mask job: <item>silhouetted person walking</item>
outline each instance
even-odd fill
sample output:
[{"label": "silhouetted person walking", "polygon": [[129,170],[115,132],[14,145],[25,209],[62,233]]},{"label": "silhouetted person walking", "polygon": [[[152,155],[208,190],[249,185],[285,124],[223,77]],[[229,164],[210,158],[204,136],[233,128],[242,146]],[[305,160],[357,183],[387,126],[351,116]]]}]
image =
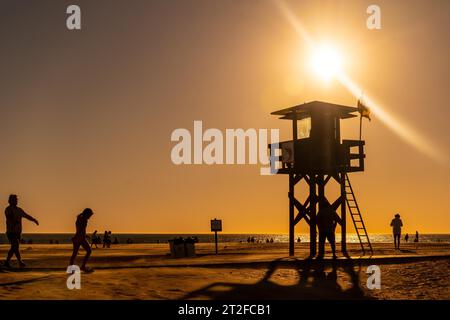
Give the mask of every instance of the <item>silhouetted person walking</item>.
[{"label": "silhouetted person walking", "polygon": [[9,206],[5,209],[6,223],[7,228],[6,233],[8,239],[11,245],[11,247],[9,251],[5,262],[5,266],[9,268],[10,266],[10,261],[13,255],[15,255],[19,263],[20,267],[25,267],[20,254],[20,242],[22,230],[22,218],[24,218],[35,223],[37,225],[39,225],[38,221],[34,218],[29,215],[23,210],[17,206],[18,202],[17,195],[10,195],[8,200]]},{"label": "silhouetted person walking", "polygon": [[395,214],[395,218],[392,220],[390,225],[393,229],[394,243],[395,249],[400,249],[400,242],[401,232],[401,228],[403,225],[401,218],[400,220],[400,216],[397,212],[397,214]]},{"label": "silhouetted person walking", "polygon": [[93,211],[89,208],[85,208],[82,213],[77,216],[76,225],[76,235],[72,238],[73,246],[73,253],[70,259],[70,265],[74,265],[74,262],[78,253],[80,246],[82,246],[86,252],[82,265],[80,269],[84,271],[90,271],[90,269],[86,268],[86,264],[90,256],[92,251],[90,246],[86,238],[86,231],[87,225],[89,218],[93,215]]},{"label": "silhouetted person walking", "polygon": [[337,223],[341,220],[331,205],[326,201],[324,201],[317,215],[317,224],[319,231],[319,254],[317,258],[321,260],[324,256],[325,248],[325,242],[327,238],[329,242],[332,250],[333,255],[333,259],[337,258],[336,254],[335,245],[335,230]]},{"label": "silhouetted person walking", "polygon": [[101,243],[101,240],[97,233],[98,232],[96,229],[92,235],[91,240],[91,248],[95,245],[96,248],[98,248],[98,244]]},{"label": "silhouetted person walking", "polygon": [[407,233],[404,238],[405,242],[407,243],[409,239],[409,234]]}]

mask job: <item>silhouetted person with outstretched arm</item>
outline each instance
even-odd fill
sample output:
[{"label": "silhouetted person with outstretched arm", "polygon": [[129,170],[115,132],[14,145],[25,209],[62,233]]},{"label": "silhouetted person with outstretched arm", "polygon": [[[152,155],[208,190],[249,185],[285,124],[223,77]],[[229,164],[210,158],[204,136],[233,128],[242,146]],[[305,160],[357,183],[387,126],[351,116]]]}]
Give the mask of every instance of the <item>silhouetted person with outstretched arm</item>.
[{"label": "silhouetted person with outstretched arm", "polygon": [[87,225],[89,218],[93,215],[93,211],[89,208],[85,208],[82,213],[77,216],[76,225],[76,235],[72,238],[73,246],[73,253],[70,259],[70,265],[74,265],[74,262],[79,250],[81,245],[86,252],[85,258],[84,256],[82,265],[80,269],[84,271],[90,271],[90,269],[86,268],[86,264],[90,256],[92,251],[90,246],[86,238],[86,231]]},{"label": "silhouetted person with outstretched arm", "polygon": [[20,248],[19,248],[22,230],[22,217],[33,222],[37,225],[39,225],[38,221],[34,218],[27,214],[24,210],[17,206],[18,202],[18,199],[16,195],[10,195],[8,200],[9,206],[5,209],[6,223],[7,228],[6,233],[8,239],[11,245],[11,247],[9,251],[5,262],[5,266],[9,268],[10,266],[10,261],[13,255],[15,255],[19,263],[20,267],[25,267],[20,254]]},{"label": "silhouetted person with outstretched arm", "polygon": [[328,202],[329,201],[324,201],[317,215],[317,224],[319,231],[319,254],[317,258],[321,260],[324,256],[325,246],[325,242],[327,238],[329,242],[332,250],[333,255],[333,259],[337,258],[336,254],[335,245],[335,230],[337,223],[341,221],[340,217],[339,217],[334,209]]},{"label": "silhouetted person with outstretched arm", "polygon": [[395,249],[400,249],[400,242],[401,232],[401,228],[403,225],[401,218],[400,220],[400,216],[397,212],[397,214],[395,214],[395,218],[391,221],[390,225],[393,229],[394,243]]}]

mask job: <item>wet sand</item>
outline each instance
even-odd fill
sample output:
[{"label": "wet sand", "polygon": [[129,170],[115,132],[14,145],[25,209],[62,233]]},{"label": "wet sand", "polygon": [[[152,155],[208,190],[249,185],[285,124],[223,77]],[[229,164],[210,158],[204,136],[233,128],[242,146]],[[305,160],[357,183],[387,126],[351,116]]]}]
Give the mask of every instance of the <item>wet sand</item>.
[{"label": "wet sand", "polygon": [[[392,250],[392,244],[375,244],[373,257],[361,256],[358,244],[349,245],[350,260],[343,257],[334,262],[328,259],[323,262],[304,260],[308,254],[308,243],[296,244],[296,257],[288,257],[287,244],[259,244],[235,243],[219,245],[220,255],[214,255],[214,244],[197,244],[197,257],[174,259],[170,257],[168,244],[150,244],[114,245],[109,249],[94,249],[89,266],[95,269],[95,273],[81,273],[81,290],[68,290],[66,284],[68,275],[65,271],[71,251],[71,245],[21,245],[22,255],[27,265],[25,269],[0,270],[0,299],[231,299],[450,299],[450,243],[419,244],[418,250],[412,243],[404,246],[400,252]],[[367,265],[377,264],[381,270],[381,290],[371,290],[367,288]],[[5,257],[8,246],[0,245],[0,258]],[[83,250],[76,262],[81,263]]]}]

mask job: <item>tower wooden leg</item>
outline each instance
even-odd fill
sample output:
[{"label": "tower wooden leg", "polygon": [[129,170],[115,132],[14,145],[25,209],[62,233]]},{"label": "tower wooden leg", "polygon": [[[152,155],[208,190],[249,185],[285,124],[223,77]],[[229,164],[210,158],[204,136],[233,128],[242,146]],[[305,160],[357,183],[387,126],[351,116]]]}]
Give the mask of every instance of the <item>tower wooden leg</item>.
[{"label": "tower wooden leg", "polygon": [[310,258],[312,258],[316,256],[317,252],[317,246],[316,241],[317,237],[316,224],[316,202],[317,204],[316,195],[316,181],[315,176],[310,176],[309,187],[310,185],[310,197],[311,201],[310,206]]},{"label": "tower wooden leg", "polygon": [[295,219],[294,214],[295,216],[295,208],[293,199],[291,199],[290,195],[294,196],[294,178],[293,174],[289,174],[289,230],[289,255],[294,257],[295,251],[294,247],[295,243],[295,233],[294,235],[295,230],[294,219]]}]

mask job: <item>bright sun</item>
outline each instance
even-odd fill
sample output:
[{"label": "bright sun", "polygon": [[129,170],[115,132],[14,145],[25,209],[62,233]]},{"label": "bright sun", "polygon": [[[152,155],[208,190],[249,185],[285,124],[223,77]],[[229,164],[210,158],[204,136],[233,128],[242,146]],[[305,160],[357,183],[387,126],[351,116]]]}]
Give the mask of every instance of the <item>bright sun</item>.
[{"label": "bright sun", "polygon": [[342,71],[342,66],[343,62],[340,53],[332,47],[326,45],[322,45],[317,47],[313,50],[311,54],[310,65],[314,73],[324,81],[329,81],[332,79]]}]

